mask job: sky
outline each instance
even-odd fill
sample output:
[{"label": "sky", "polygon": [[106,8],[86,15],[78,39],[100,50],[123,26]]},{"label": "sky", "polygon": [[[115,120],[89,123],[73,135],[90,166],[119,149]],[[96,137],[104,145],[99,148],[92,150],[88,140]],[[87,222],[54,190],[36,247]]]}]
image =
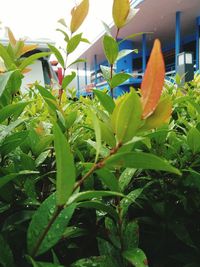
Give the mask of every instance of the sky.
[{"label": "sky", "polygon": [[[9,26],[17,38],[27,37],[31,39],[46,38],[56,42],[57,47],[64,46],[63,35],[55,30],[60,26],[57,22],[60,18],[64,18],[68,23],[70,20],[70,12],[74,4],[81,2],[77,0],[59,0],[55,1],[49,0],[36,0],[32,1],[24,0],[0,0],[0,21],[2,22],[2,26]],[[103,27],[101,21],[102,20],[109,24],[112,22],[112,4],[113,0],[90,0],[90,7],[88,16],[78,32],[83,32],[85,38],[88,38],[91,42],[103,31]],[[83,44],[78,51],[73,57],[77,57],[83,50],[87,48],[88,44]],[[0,39],[4,36],[5,32],[4,30],[0,30]]]}]

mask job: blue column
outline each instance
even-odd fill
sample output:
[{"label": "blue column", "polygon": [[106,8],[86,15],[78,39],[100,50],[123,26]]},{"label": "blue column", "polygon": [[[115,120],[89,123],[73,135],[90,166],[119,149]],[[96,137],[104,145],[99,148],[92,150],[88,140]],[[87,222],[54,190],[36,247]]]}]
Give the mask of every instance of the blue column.
[{"label": "blue column", "polygon": [[180,52],[181,44],[181,12],[179,11],[177,12],[176,13],[176,23],[175,27],[176,25],[175,30],[175,66],[177,70],[177,56],[181,51]]},{"label": "blue column", "polygon": [[84,65],[85,73],[85,85],[87,85],[87,63],[85,61]]},{"label": "blue column", "polygon": [[77,66],[77,93],[78,99],[80,96],[80,86],[79,73],[79,69]]},{"label": "blue column", "polygon": [[94,63],[95,77],[95,86],[97,83],[97,56],[95,53],[94,58]]},{"label": "blue column", "polygon": [[200,68],[199,63],[200,57],[199,59],[200,50],[199,45],[200,47],[200,39],[199,41],[200,37],[200,18],[199,16],[196,20],[196,70],[199,70]]},{"label": "blue column", "polygon": [[146,69],[146,59],[147,51],[146,38],[146,34],[143,34],[142,37],[142,72],[144,73]]}]

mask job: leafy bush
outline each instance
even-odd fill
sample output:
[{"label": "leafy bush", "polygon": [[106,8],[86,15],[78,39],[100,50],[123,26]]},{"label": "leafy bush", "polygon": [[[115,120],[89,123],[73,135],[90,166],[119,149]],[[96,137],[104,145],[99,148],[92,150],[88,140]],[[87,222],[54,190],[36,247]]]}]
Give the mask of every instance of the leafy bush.
[{"label": "leafy bush", "polygon": [[[69,75],[65,75],[68,57],[81,42],[88,42],[77,31],[87,15],[89,4],[88,0],[83,0],[80,5],[73,9],[69,34],[64,19],[59,21],[65,29],[58,29],[64,36],[66,43],[66,61],[55,46],[48,45],[64,69],[63,81],[58,90],[49,87],[45,88],[36,82],[30,89],[28,94],[20,94],[20,86],[23,72],[33,60],[43,55],[35,55],[21,60],[21,53],[16,53],[20,41],[16,41],[13,34],[9,29],[10,45],[6,48],[0,46],[0,54],[4,61],[5,71],[0,76],[0,149],[1,153],[0,164],[0,211],[1,215],[0,226],[1,230],[0,241],[0,265],[5,267],[20,266],[99,266],[104,267],[149,266],[143,248],[154,265],[162,266],[173,257],[175,264],[180,260],[178,251],[175,256],[170,252],[163,260],[164,248],[159,242],[180,242],[191,259],[181,259],[187,267],[198,263],[198,245],[196,241],[198,229],[192,228],[191,234],[186,230],[195,224],[190,215],[194,216],[198,205],[199,186],[198,179],[198,155],[200,148],[198,144],[199,132],[199,89],[196,81],[182,88],[176,88],[168,85],[161,96],[164,83],[165,69],[159,40],[155,41],[139,93],[133,89],[116,100],[112,98],[113,89],[131,76],[123,73],[114,74],[113,64],[121,57],[133,51],[123,51],[123,55],[119,51],[116,39],[121,28],[128,22],[129,14],[135,14],[130,9],[129,1],[114,0],[113,5],[113,18],[118,31],[114,39],[109,33],[103,37],[104,52],[111,67],[102,67],[102,71],[111,89],[111,96],[101,91],[94,91],[94,99],[81,98],[75,102],[66,97],[66,89],[75,76],[74,71]],[[165,238],[169,233],[174,236],[169,241]],[[139,224],[141,228],[141,239],[139,243]],[[173,104],[172,118],[169,124]],[[156,250],[155,242],[160,250]],[[166,235],[156,236],[161,233]]]}]

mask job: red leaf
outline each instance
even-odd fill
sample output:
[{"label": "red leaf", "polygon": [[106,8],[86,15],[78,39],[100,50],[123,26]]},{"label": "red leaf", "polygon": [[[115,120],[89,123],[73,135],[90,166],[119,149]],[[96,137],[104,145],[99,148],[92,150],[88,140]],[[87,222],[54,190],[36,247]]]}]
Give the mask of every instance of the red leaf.
[{"label": "red leaf", "polygon": [[151,53],[147,66],[141,86],[142,103],[143,107],[143,111],[142,118],[144,119],[148,117],[153,113],[156,108],[159,101],[164,83],[165,73],[165,66],[161,48],[160,40],[156,39],[152,50]]}]

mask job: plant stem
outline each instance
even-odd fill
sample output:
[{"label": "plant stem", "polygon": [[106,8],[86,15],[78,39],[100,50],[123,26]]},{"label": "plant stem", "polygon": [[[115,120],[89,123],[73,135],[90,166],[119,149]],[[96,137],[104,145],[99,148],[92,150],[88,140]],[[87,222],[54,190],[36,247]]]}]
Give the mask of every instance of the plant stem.
[{"label": "plant stem", "polygon": [[[110,69],[110,80],[112,80],[113,74],[113,64],[111,64]],[[113,92],[113,88],[112,87],[110,88],[111,92],[111,96],[113,99],[114,95]]]},{"label": "plant stem", "polygon": [[[112,80],[113,74],[113,64],[111,64],[110,67],[110,80]],[[118,37],[119,31],[121,29],[117,28],[116,36],[115,37],[116,42]],[[113,89],[115,89],[111,87],[110,89],[111,93],[111,97],[114,98],[114,96]]]},{"label": "plant stem", "polygon": [[41,244],[48,232],[52,225],[55,221],[61,212],[63,210],[64,206],[57,206],[55,211],[47,226],[44,230],[43,232],[37,241],[35,246],[32,252],[31,256],[34,258],[36,255],[39,249]]}]

